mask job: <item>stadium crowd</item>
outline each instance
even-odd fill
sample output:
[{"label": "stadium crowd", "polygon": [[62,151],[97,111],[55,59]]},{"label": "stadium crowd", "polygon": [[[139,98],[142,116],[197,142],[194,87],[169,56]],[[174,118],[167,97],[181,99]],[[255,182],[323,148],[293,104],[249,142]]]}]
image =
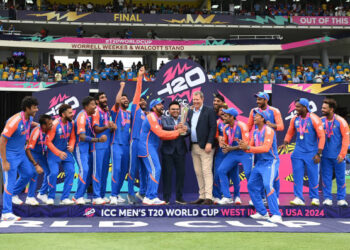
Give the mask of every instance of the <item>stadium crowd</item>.
[{"label": "stadium crowd", "polygon": [[[2,220],[21,220],[12,211],[12,204],[22,205],[23,201],[18,196],[29,182],[29,189],[25,203],[29,205],[40,205],[38,200],[48,205],[55,205],[57,177],[59,173],[59,165],[63,166],[65,174],[63,192],[60,198],[60,205],[82,205],[92,201],[85,198],[87,188],[92,182],[93,190],[93,205],[103,205],[107,203],[112,205],[125,204],[126,200],[120,194],[126,176],[128,181],[128,194],[127,199],[129,204],[160,205],[170,204],[172,168],[176,168],[176,204],[186,204],[183,194],[187,146],[184,137],[189,136],[191,154],[199,190],[198,199],[189,203],[197,205],[219,205],[241,204],[240,189],[239,164],[243,165],[244,175],[248,182],[248,189],[251,199],[249,203],[255,207],[257,212],[249,217],[256,219],[266,219],[274,223],[283,222],[279,208],[279,161],[276,132],[284,130],[283,118],[278,108],[268,105],[269,95],[263,91],[255,94],[257,107],[251,110],[247,122],[238,121],[238,111],[234,108],[228,108],[223,95],[215,94],[212,107],[204,105],[204,94],[198,90],[192,94],[192,106],[185,110],[176,100],[169,104],[169,116],[163,116],[164,108],[162,99],[153,99],[147,104],[146,97],[142,95],[142,86],[145,70],[142,66],[138,71],[137,84],[130,111],[128,97],[124,92],[125,82],[121,82],[113,107],[107,107],[107,94],[100,92],[95,97],[87,96],[81,102],[82,109],[75,117],[70,105],[62,104],[59,108],[59,117],[54,120],[46,114],[39,116],[39,124],[32,121],[38,110],[38,101],[32,97],[25,97],[21,103],[22,111],[9,118],[0,137],[0,151],[4,176],[4,187]],[[334,112],[337,107],[334,99],[325,99],[322,106],[322,119],[310,111],[309,102],[305,97],[295,100],[295,108],[297,115],[292,118],[280,150],[287,150],[290,142],[296,135],[296,142],[291,158],[293,167],[294,193],[295,197],[289,204],[298,206],[305,205],[303,194],[304,172],[307,168],[311,205],[319,207],[319,174],[320,168],[323,182],[322,189],[324,196],[323,205],[332,205],[332,177],[335,170],[337,189],[337,206],[346,206],[345,159],[349,144],[349,127],[346,121]],[[75,162],[79,165],[78,185],[76,193],[70,198],[70,193],[74,179],[74,166]],[[163,200],[158,199],[158,185],[162,175],[164,185]],[[43,182],[36,196],[38,174],[44,174]],[[138,173],[141,187],[135,195],[134,184]],[[112,191],[110,197],[106,196],[106,182],[111,182]],[[161,145],[162,164],[157,151],[161,140],[165,141]],[[233,198],[228,186],[231,178],[234,187]],[[112,164],[111,178],[107,179],[110,160]],[[266,199],[272,217],[271,218],[264,204]]]}]

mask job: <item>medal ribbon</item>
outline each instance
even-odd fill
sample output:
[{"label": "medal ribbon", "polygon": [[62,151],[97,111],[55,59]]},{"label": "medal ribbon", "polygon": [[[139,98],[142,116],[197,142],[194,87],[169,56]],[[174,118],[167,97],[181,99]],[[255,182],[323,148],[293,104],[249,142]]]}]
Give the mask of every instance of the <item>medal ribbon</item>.
[{"label": "medal ribbon", "polygon": [[98,105],[97,107],[99,112],[103,114],[103,119],[105,127],[106,126],[108,125],[108,116],[107,112],[103,111]]},{"label": "medal ribbon", "polygon": [[24,126],[26,138],[26,142],[27,141],[29,140],[30,124],[31,126],[30,121],[30,120],[29,118],[27,122],[25,119],[24,113],[23,111],[20,113],[22,121]]},{"label": "medal ribbon", "polygon": [[234,126],[232,127],[234,128],[229,127],[228,136],[229,143],[232,147],[233,141],[235,141],[235,134],[237,126],[236,122]]},{"label": "medal ribbon", "polygon": [[94,130],[93,130],[90,117],[88,115],[84,109],[83,111],[86,117],[86,119],[88,122],[89,128],[92,133],[94,136],[95,138],[96,136]]},{"label": "medal ribbon", "polygon": [[67,131],[66,133],[65,128],[61,118],[59,118],[59,122],[63,133],[64,135],[65,140],[66,140],[68,146],[68,139],[67,141],[68,136],[67,136],[68,134],[69,128],[69,124],[68,120],[67,123],[66,127]]},{"label": "medal ribbon", "polygon": [[[326,127],[326,134],[329,140],[333,132],[334,121],[335,119],[335,115],[333,115],[333,117],[331,121],[329,121],[327,118],[326,121],[326,125],[325,123]],[[329,126],[329,122],[332,122],[331,125],[332,126]]]},{"label": "medal ribbon", "polygon": [[254,137],[254,139],[255,146],[261,146],[263,143],[263,139],[262,139],[264,135],[266,126],[265,124],[261,131],[258,130],[260,129],[256,129],[255,131],[257,135],[255,139]]},{"label": "medal ribbon", "polygon": [[43,134],[42,130],[39,124],[39,137],[40,143],[42,147],[42,154],[44,155],[47,150],[47,147],[45,143],[44,145]]},{"label": "medal ribbon", "polygon": [[307,120],[310,116],[310,115],[308,112],[307,115],[305,119],[301,118],[301,116],[299,116],[300,120],[300,124],[299,129],[300,137],[304,138],[303,137],[306,130],[307,124]]}]

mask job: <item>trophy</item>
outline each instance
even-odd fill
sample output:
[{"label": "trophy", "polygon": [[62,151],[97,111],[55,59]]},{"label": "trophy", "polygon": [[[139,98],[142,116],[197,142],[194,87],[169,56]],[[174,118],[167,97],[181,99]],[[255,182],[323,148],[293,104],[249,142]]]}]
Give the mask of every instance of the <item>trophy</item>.
[{"label": "trophy", "polygon": [[[182,103],[180,106],[181,110],[181,116],[180,121],[182,124],[186,124],[184,123],[186,122],[189,109],[187,105]],[[181,133],[182,136],[186,134],[187,133]]]}]

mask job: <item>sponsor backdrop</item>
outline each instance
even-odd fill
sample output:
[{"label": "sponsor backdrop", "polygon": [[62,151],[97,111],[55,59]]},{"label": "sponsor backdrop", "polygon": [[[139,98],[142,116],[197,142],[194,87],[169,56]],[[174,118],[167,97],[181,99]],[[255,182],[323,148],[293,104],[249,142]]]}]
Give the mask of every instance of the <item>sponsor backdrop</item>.
[{"label": "sponsor backdrop", "polygon": [[[190,60],[180,59],[174,60],[163,66],[157,77],[156,82],[143,82],[143,93],[147,98],[148,104],[152,99],[159,98],[163,98],[166,111],[171,101],[176,100],[185,105],[191,105],[193,92],[200,90],[205,94],[205,105],[212,106],[213,98],[213,93],[219,93],[223,95],[228,106],[236,108],[239,112],[238,119],[242,121],[247,122],[250,110],[256,106],[256,101],[254,94],[264,89],[264,85],[260,84],[239,84],[209,83],[207,76],[202,67],[198,64]],[[285,131],[278,133],[278,145],[282,143],[291,118],[295,115],[294,106],[294,101],[298,98],[303,97],[308,98],[311,102],[311,107],[314,112],[319,115],[323,97],[312,93],[328,92],[341,86],[336,84],[323,87],[317,84],[314,86],[310,84],[295,84],[291,85],[285,86],[272,85],[272,105],[279,108],[281,111],[285,126]],[[67,103],[71,104],[77,113],[81,108],[79,102],[81,99],[89,94],[89,85],[75,85],[74,84],[57,87],[47,91],[39,92],[33,94],[39,99],[40,105],[40,113],[44,112],[54,116],[58,115],[58,107],[63,103]],[[290,154],[294,148],[293,143],[288,152],[280,152],[281,164],[280,168],[281,188],[281,192],[292,192],[293,184],[292,171],[290,159]],[[186,164],[185,192],[191,193],[195,193],[198,189],[190,155],[188,153]],[[107,93],[109,108],[114,104],[115,96],[120,87],[119,81],[106,81],[99,84],[99,90]],[[125,91],[131,103],[136,86],[136,82],[127,82]],[[241,172],[241,191],[247,191],[244,173]],[[64,176],[62,172],[59,176],[59,184]],[[127,191],[127,186],[125,182],[122,191]],[[59,186],[59,190],[63,187]]]}]

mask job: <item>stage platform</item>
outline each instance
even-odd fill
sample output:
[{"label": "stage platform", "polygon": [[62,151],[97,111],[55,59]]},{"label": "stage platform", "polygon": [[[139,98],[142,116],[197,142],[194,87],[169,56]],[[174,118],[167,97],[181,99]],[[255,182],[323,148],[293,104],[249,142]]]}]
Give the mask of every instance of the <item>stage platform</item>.
[{"label": "stage platform", "polygon": [[[254,207],[248,205],[249,198],[249,194],[241,194],[242,205],[227,205],[223,206],[219,205],[212,205],[208,206],[200,205],[179,205],[172,201],[169,205],[159,206],[146,206],[141,203],[134,205],[127,204],[115,205],[91,205],[93,204],[64,206],[59,204],[59,193],[55,203],[56,205],[51,206],[45,205],[34,206],[22,205],[14,205],[13,208],[15,214],[24,218],[33,217],[52,217],[56,218],[77,217],[119,217],[135,218],[156,217],[188,218],[199,217],[218,217],[222,218],[237,217],[248,217],[255,212]],[[309,206],[310,200],[305,194],[306,206],[290,206],[288,202],[294,198],[293,194],[281,194],[280,199],[280,209],[283,217],[327,218],[350,218],[350,207],[340,207],[335,205],[331,206]],[[197,194],[186,194],[183,198],[187,201],[192,201],[197,198]],[[21,194],[20,198],[24,201],[26,196]],[[0,195],[1,204],[0,213],[2,209],[2,197]],[[335,196],[332,203],[336,204]],[[347,197],[348,202],[350,203],[350,197]],[[126,194],[121,195],[126,199]]]}]

